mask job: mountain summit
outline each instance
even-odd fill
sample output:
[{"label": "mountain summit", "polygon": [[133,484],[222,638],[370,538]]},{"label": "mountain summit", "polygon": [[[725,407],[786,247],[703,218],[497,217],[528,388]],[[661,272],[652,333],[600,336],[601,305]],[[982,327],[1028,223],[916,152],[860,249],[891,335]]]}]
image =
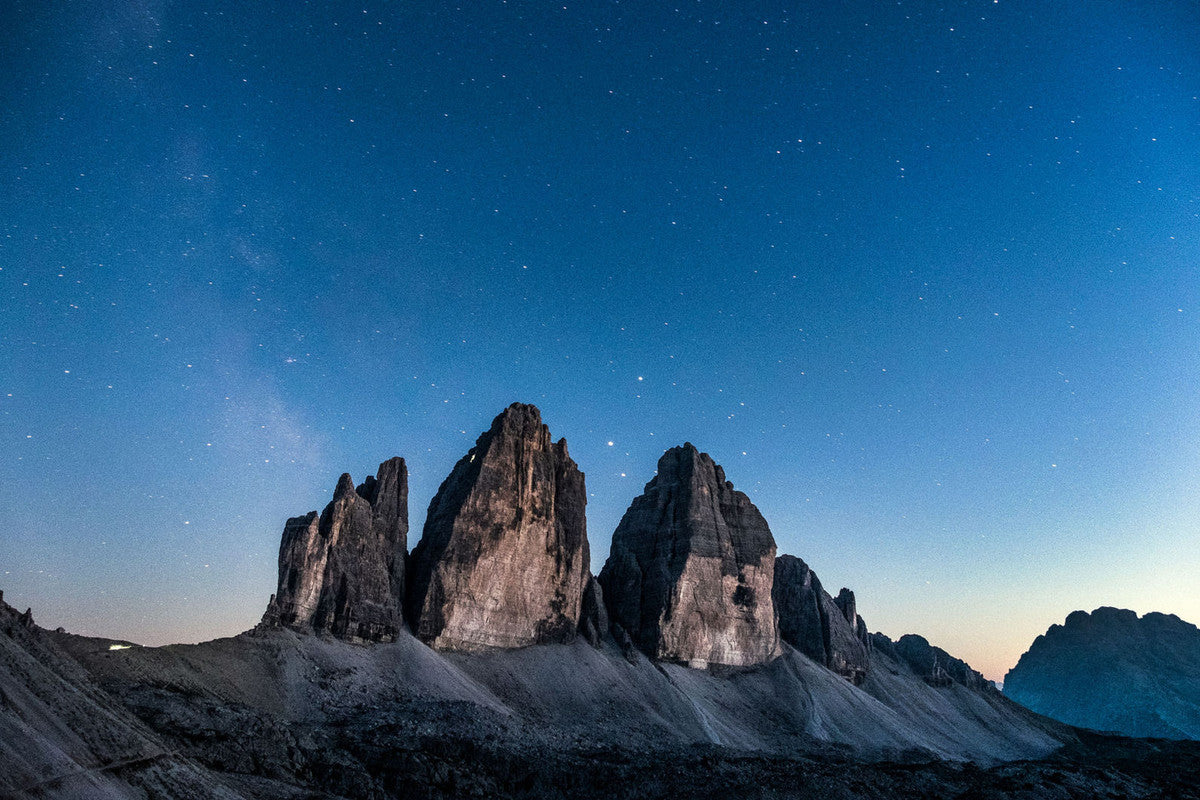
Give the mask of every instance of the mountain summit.
[{"label": "mountain summit", "polygon": [[584,590],[590,575],[585,513],[586,495],[584,476],[569,455],[565,439],[554,442],[535,405],[514,403],[501,413],[448,475],[430,504],[423,535],[411,556],[411,584],[407,604],[409,624],[417,637],[439,649],[471,650],[481,647],[518,647],[541,643],[570,641],[576,634]]}]

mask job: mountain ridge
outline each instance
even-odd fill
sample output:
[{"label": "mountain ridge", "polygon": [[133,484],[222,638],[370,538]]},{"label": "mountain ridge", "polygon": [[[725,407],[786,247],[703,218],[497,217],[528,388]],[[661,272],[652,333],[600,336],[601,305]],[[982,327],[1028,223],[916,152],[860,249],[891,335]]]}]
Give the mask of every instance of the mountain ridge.
[{"label": "mountain ridge", "polygon": [[1134,611],[1103,606],[1090,613],[1077,610],[1036,638],[1004,680],[1004,694],[1038,712],[1080,727],[1119,732],[1128,735],[1200,740],[1200,629],[1172,614],[1150,612],[1139,618]]}]

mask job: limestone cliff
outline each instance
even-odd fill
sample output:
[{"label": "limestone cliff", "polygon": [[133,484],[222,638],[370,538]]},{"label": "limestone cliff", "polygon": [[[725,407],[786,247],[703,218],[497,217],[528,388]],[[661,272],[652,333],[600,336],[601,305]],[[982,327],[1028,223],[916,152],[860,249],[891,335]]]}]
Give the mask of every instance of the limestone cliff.
[{"label": "limestone cliff", "polygon": [[719,466],[689,443],[667,451],[659,460],[657,475],[645,486],[644,493],[633,501],[614,533],[611,552],[599,579],[617,639],[627,634],[633,644],[652,658],[703,667],[712,664],[743,666],[767,662],[781,653],[772,593],[776,544],[765,520],[746,495],[735,490]]}]

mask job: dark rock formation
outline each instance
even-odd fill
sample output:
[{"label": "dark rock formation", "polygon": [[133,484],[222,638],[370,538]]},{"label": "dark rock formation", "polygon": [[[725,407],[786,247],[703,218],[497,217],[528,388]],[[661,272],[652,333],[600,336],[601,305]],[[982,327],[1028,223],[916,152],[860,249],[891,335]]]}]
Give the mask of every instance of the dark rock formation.
[{"label": "dark rock formation", "polygon": [[611,553],[599,577],[615,635],[618,627],[649,657],[702,667],[711,664],[742,666],[768,662],[780,652],[772,592],[776,544],[765,520],[746,495],[733,489],[720,466],[690,444],[668,450],[659,460],[657,474],[630,506],[614,534]]},{"label": "dark rock formation", "polygon": [[828,624],[822,613],[823,607],[820,596],[824,591],[818,578],[803,560],[791,555],[784,554],[776,558],[773,585],[773,600],[778,616],[778,625],[780,638],[819,664],[828,666],[827,652]]},{"label": "dark rock formation", "polygon": [[825,591],[816,575],[802,560],[790,555],[782,555],[776,559],[773,594],[778,615],[781,638],[815,661],[837,672],[856,685],[861,684],[867,673],[869,662],[869,648],[859,635],[858,628],[866,635],[865,623],[856,615],[854,595],[847,589],[843,589],[836,600]]},{"label": "dark rock formation", "polygon": [[609,620],[604,603],[603,594],[600,584],[594,576],[589,575],[582,599],[579,626],[579,630],[586,640],[594,646],[599,646],[602,638],[609,629]]},{"label": "dark rock formation", "polygon": [[905,664],[919,677],[932,686],[943,687],[956,683],[976,691],[994,691],[993,685],[964,661],[951,655],[941,648],[933,646],[924,637],[908,633],[895,642],[881,633],[872,633],[870,639],[873,648],[893,659]]},{"label": "dark rock formation", "polygon": [[393,458],[381,464],[377,476],[370,476],[356,489],[349,474],[342,474],[330,503],[318,517],[316,511],[287,521],[280,546],[278,588],[263,617],[263,625],[327,632],[345,639],[368,641],[394,641],[402,626],[408,522],[406,465],[402,458]]},{"label": "dark rock formation", "polygon": [[857,614],[856,599],[853,591],[843,586],[834,601],[851,627],[856,636],[869,653],[871,649],[871,638],[864,620]]},{"label": "dark rock formation", "polygon": [[1052,625],[1044,635],[1039,636],[1004,679],[1004,694],[1038,712],[1074,725],[1132,735],[1182,739],[1200,739],[1200,629],[1172,615],[1149,613],[1140,618],[1134,611],[1103,607],[1090,613],[1075,611],[1066,618],[1065,625]]},{"label": "dark rock formation", "polygon": [[423,535],[411,558],[411,584],[406,608],[411,627],[420,639],[440,649],[512,648],[541,643],[570,641],[576,634],[590,560],[586,534],[584,477],[568,454],[565,439],[554,443],[535,406],[515,403],[494,419],[491,428],[479,437],[474,448],[458,462],[431,502]]}]

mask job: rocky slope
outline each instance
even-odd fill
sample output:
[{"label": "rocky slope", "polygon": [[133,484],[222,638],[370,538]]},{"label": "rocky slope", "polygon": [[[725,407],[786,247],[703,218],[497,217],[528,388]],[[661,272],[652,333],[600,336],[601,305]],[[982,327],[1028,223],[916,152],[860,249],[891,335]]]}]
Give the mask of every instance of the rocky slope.
[{"label": "rocky slope", "polygon": [[[114,698],[96,687],[83,668],[57,646],[53,636],[35,626],[30,612],[20,614],[0,599],[0,798],[43,797],[93,799],[157,797],[234,800],[242,796],[214,774],[179,753],[176,743],[164,740]],[[93,640],[97,649],[121,643]]]},{"label": "rocky slope", "polygon": [[474,448],[458,462],[431,502],[422,538],[411,556],[411,583],[407,606],[409,624],[418,637],[438,649],[474,649],[482,647],[520,647],[538,643],[571,641],[576,634],[590,562],[585,519],[586,492],[583,475],[568,454],[565,440],[553,442],[536,406],[514,404],[494,419],[491,428],[479,437]]},{"label": "rocky slope", "polygon": [[393,458],[380,464],[377,476],[369,476],[357,489],[348,473],[341,476],[332,500],[320,515],[315,512],[287,520],[280,546],[278,588],[269,601],[262,624],[328,633],[343,638],[360,641],[394,641],[403,624],[402,612],[405,584],[408,522],[407,499],[407,468],[402,458]]},{"label": "rocky slope", "polygon": [[1134,611],[1103,607],[1090,614],[1078,610],[1067,617],[1064,625],[1054,625],[1037,639],[1004,679],[1004,694],[1038,712],[1079,726],[1140,736],[1200,739],[1200,629],[1172,615],[1149,613],[1139,619]]},{"label": "rocky slope", "polygon": [[[394,642],[366,646],[277,628],[185,647],[110,649],[117,642],[39,630],[28,616],[0,604],[0,796],[7,798],[203,798],[275,800],[495,797],[505,798],[954,797],[1082,798],[1099,796],[1196,798],[1200,777],[1200,744],[1146,743],[1080,734],[1007,701],[997,693],[929,685],[902,663],[876,652],[864,686],[856,687],[785,645],[780,659],[753,668],[716,672],[627,658],[610,638],[597,649],[583,642],[474,653],[437,653],[404,632]],[[982,765],[958,759],[985,752]],[[1037,760],[1006,760],[1045,752],[1059,748]]]},{"label": "rocky slope", "polygon": [[435,652],[405,633],[394,643],[365,646],[277,629],[197,645],[109,652],[104,642],[60,635],[98,682],[148,723],[183,756],[200,762],[221,781],[257,798],[544,797],[995,797],[1054,798],[1199,796],[1200,748],[1174,749],[1086,736],[1027,711],[994,691],[976,691],[960,684],[933,686],[903,662],[876,651],[860,688],[784,644],[780,658],[753,668],[705,670],[652,662],[635,650],[631,661],[610,638],[597,649],[584,642],[476,652]]},{"label": "rocky slope", "polygon": [[766,662],[779,654],[779,639],[772,593],[776,546],[767,523],[746,495],[735,490],[719,466],[689,443],[669,450],[659,459],[657,473],[626,512],[613,536],[611,553],[599,577],[611,622],[641,650],[656,659],[703,667],[710,664],[742,666]]}]

